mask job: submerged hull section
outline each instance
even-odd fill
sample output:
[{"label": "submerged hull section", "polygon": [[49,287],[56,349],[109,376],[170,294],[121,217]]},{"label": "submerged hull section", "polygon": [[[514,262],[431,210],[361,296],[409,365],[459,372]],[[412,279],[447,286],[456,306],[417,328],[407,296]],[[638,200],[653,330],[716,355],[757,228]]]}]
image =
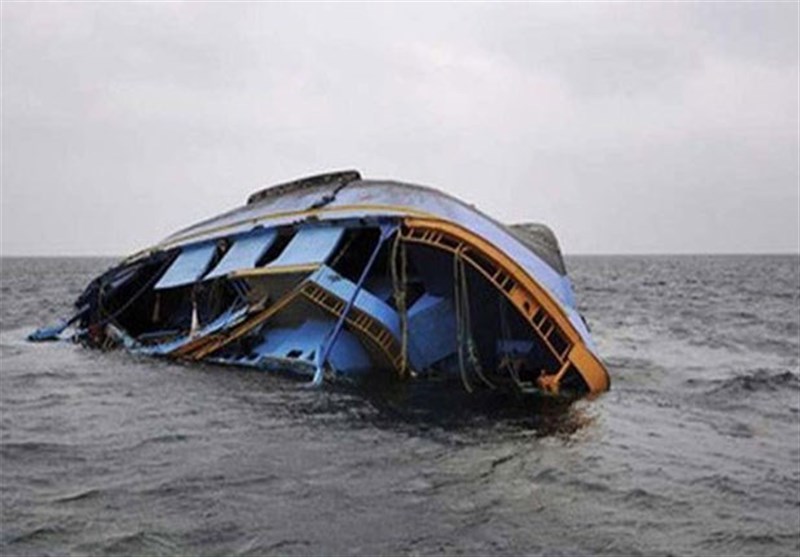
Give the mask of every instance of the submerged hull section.
[{"label": "submerged hull section", "polygon": [[[75,339],[99,347],[123,346],[132,352],[193,361],[201,360],[300,374],[319,384],[326,375],[354,378],[373,373],[389,373],[403,379],[453,380],[468,389],[507,387],[519,390],[581,395],[608,390],[610,381],[580,314],[554,236],[544,228],[514,231],[458,200],[433,189],[394,182],[364,180],[353,171],[312,177],[254,193],[245,206],[191,226],[132,256],[94,280],[76,302],[77,314],[62,326],[72,325]],[[50,338],[61,332],[59,327],[34,332],[33,340]]]}]

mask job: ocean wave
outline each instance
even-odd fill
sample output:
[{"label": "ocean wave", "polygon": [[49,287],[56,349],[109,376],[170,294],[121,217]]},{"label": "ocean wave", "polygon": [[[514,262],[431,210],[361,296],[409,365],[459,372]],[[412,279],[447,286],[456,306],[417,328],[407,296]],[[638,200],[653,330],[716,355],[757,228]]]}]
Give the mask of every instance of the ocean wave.
[{"label": "ocean wave", "polygon": [[708,394],[719,394],[734,395],[743,393],[772,392],[786,390],[795,391],[800,390],[800,376],[788,370],[778,371],[762,368],[728,378],[704,381],[693,378],[687,380],[686,384],[690,386],[701,385],[709,385]]},{"label": "ocean wave", "polygon": [[62,458],[81,459],[76,453],[76,447],[72,445],[59,443],[27,441],[25,442],[11,442],[5,441],[0,446],[0,454],[3,459],[20,459],[43,458]]}]

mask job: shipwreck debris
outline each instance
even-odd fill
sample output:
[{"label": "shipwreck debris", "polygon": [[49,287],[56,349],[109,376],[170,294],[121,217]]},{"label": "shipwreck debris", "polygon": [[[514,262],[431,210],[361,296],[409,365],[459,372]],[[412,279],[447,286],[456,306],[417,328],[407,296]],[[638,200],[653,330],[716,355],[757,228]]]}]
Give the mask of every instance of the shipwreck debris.
[{"label": "shipwreck debris", "polygon": [[318,386],[326,376],[357,378],[366,374],[391,373],[402,379],[460,382],[466,390],[503,388],[579,396],[607,391],[610,380],[579,312],[556,238],[546,226],[506,227],[465,203],[434,189],[391,181],[366,180],[353,170],[313,176],[253,193],[245,205],[175,233],[158,244],[129,257],[92,281],[76,301],[73,317],[29,335],[33,342],[61,338],[69,328],[71,339],[96,348],[122,347],[134,353],[191,361],[205,361],[299,374]]}]

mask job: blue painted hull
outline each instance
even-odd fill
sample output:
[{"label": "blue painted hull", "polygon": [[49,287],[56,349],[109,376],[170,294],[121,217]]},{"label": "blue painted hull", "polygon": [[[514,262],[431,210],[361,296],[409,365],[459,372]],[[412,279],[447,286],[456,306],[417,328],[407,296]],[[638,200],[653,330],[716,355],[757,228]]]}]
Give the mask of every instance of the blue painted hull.
[{"label": "blue painted hull", "polygon": [[[246,205],[184,229],[130,257],[92,282],[76,303],[75,338],[91,346],[118,346],[149,355],[294,371],[320,382],[325,374],[354,378],[369,373],[394,373],[400,378],[451,378],[468,389],[507,386],[520,389],[582,394],[606,391],[609,382],[586,325],[577,310],[573,290],[558,254],[525,242],[519,235],[467,204],[434,189],[395,182],[363,180],[357,173],[348,172],[309,178],[255,193]],[[50,330],[32,335],[33,341],[58,335],[61,331]]]}]

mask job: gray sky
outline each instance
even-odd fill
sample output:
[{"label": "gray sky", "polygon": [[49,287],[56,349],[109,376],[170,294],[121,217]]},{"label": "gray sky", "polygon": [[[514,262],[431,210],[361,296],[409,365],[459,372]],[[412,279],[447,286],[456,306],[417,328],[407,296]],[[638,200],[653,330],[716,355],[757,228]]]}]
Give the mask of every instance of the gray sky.
[{"label": "gray sky", "polygon": [[6,3],[2,4],[2,254],[125,254],[150,244],[185,225],[243,203],[250,192],[267,185],[330,169],[357,168],[367,177],[395,179],[434,186],[459,196],[505,222],[540,221],[553,226],[566,253],[797,252],[800,248],[798,105],[798,3],[595,4],[369,4]]}]

